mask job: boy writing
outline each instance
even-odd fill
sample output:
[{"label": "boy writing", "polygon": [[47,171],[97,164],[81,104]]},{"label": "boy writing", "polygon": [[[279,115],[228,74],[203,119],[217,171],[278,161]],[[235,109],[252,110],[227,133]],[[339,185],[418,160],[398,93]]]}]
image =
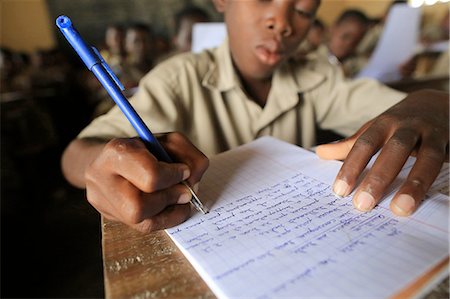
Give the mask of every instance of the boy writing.
[{"label": "boy writing", "polygon": [[416,154],[417,160],[407,179],[390,204],[393,212],[400,215],[409,215],[417,208],[448,155],[448,95],[437,92],[425,91],[406,96],[369,80],[345,81],[339,68],[320,61],[295,62],[289,60],[307,33],[319,4],[320,0],[282,0],[262,1],[214,0],[217,9],[224,13],[229,39],[219,48],[198,54],[184,54],[164,62],[143,78],[138,93],[132,98],[132,104],[153,132],[182,132],[161,134],[160,142],[178,163],[170,164],[157,161],[136,136],[134,130],[117,108],[94,121],[70,144],[63,155],[62,166],[67,179],[76,186],[86,188],[88,201],[107,218],[121,221],[143,232],[166,228],[183,222],[190,214],[190,193],[180,182],[186,179],[195,189],[208,166],[208,160],[202,152],[208,155],[217,153],[250,141],[260,136],[269,135],[307,147],[314,145],[316,125],[349,136],[361,127],[355,135],[342,142],[318,147],[318,155],[328,159],[346,159],[333,186],[336,195],[345,196],[350,193],[367,162],[378,149],[383,148],[377,162],[358,187],[354,199],[355,206],[364,212],[372,209],[395,178],[411,152]]}]

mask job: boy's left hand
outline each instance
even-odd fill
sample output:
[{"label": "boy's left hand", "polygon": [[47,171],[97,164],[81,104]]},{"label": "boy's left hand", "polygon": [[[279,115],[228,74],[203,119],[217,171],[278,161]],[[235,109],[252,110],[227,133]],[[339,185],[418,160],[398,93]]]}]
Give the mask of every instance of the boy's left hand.
[{"label": "boy's left hand", "polygon": [[357,189],[353,198],[354,207],[362,211],[369,211],[380,201],[389,186],[397,176],[410,155],[414,155],[417,159],[406,180],[395,195],[390,204],[391,210],[396,214],[402,216],[410,215],[416,210],[438,174],[444,161],[448,161],[449,147],[449,95],[442,92],[427,90],[412,93],[403,100],[363,126],[356,134],[337,143],[318,146],[316,151],[320,158],[345,160],[337,176],[333,186],[333,191],[340,196],[348,196],[354,188],[358,179],[372,156],[381,149],[380,155]]}]

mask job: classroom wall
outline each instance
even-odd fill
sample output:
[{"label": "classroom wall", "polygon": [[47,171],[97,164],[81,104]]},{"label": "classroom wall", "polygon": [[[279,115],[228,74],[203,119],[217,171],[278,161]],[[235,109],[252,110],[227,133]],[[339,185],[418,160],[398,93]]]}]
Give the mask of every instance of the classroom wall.
[{"label": "classroom wall", "polygon": [[[48,49],[53,47],[57,44],[67,46],[54,24],[55,18],[61,14],[67,14],[73,19],[78,29],[86,39],[95,44],[100,43],[103,39],[103,34],[107,25],[111,23],[124,23],[136,21],[152,24],[155,31],[169,36],[173,31],[173,14],[183,6],[189,4],[199,5],[209,11],[214,21],[221,20],[221,16],[215,12],[211,0],[63,0],[0,0],[0,45],[8,47],[14,50],[30,52],[37,49]],[[359,8],[371,17],[378,17],[384,14],[391,0],[322,0],[322,5],[317,15],[328,25],[332,24],[336,17],[344,10],[350,8]],[[449,3],[423,7],[424,22],[429,23],[438,23],[449,8]]]},{"label": "classroom wall", "polygon": [[[71,18],[84,38],[92,43],[97,44],[102,42],[107,25],[117,23],[122,24],[126,24],[134,22],[141,22],[150,25],[155,32],[168,36],[172,35],[173,29],[173,15],[184,6],[191,4],[197,5],[203,8],[209,12],[214,20],[218,20],[221,17],[215,11],[211,0],[94,0],[47,0],[51,17],[55,19],[58,15],[65,14]],[[58,33],[57,38],[61,42],[61,38]]]},{"label": "classroom wall", "polygon": [[[318,12],[318,16],[326,25],[331,25],[334,21],[344,10],[352,8],[360,9],[371,18],[383,16],[388,8],[392,0],[322,0],[322,4]],[[423,24],[436,24],[441,20],[450,6],[450,3],[440,3],[429,6],[426,5],[421,7],[423,16]]]},{"label": "classroom wall", "polygon": [[0,0],[0,45],[18,51],[30,52],[37,49],[48,49],[55,46],[55,40],[51,26],[48,8],[45,0]]}]

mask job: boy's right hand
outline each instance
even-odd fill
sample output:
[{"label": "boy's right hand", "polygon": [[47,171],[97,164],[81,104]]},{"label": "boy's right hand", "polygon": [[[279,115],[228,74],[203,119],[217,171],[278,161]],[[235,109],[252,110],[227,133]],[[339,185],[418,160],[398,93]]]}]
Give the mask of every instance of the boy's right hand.
[{"label": "boy's right hand", "polygon": [[191,195],[188,189],[181,182],[185,180],[195,189],[202,176],[209,164],[207,157],[203,154],[180,133],[169,133],[159,137],[160,143],[173,158],[180,163],[167,163],[158,161],[147,149],[144,143],[138,138],[124,139],[114,139],[108,142],[98,156],[85,170],[85,179],[88,201],[102,214],[108,219],[120,221],[143,233],[171,227],[183,222],[189,217],[191,209],[190,204]]}]

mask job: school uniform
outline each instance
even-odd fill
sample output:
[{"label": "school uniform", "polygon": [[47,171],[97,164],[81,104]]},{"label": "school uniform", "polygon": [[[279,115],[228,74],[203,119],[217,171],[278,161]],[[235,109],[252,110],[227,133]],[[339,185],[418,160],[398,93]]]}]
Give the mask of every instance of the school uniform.
[{"label": "school uniform", "polygon": [[347,78],[352,78],[358,75],[359,72],[367,65],[368,61],[366,57],[355,55],[353,55],[347,58],[342,62],[335,56],[331,53],[326,45],[323,44],[318,47],[316,51],[311,52],[308,56],[309,59],[323,59],[328,61],[328,62],[341,68]]},{"label": "school uniform", "polygon": [[[346,80],[340,68],[320,60],[288,61],[280,66],[273,74],[272,85],[265,107],[261,107],[245,93],[232,63],[228,42],[226,40],[220,47],[197,54],[189,53],[178,55],[158,65],[141,80],[138,91],[130,101],[153,133],[177,131],[184,133],[205,155],[212,155],[251,141],[261,136],[269,135],[307,148],[316,144],[316,125],[327,130],[331,129],[344,136],[351,135],[365,123],[405,97],[403,93],[391,89],[372,80]],[[129,137],[138,135],[116,106],[108,113],[96,119],[80,133],[78,137],[98,137],[106,139],[117,137]]]}]

